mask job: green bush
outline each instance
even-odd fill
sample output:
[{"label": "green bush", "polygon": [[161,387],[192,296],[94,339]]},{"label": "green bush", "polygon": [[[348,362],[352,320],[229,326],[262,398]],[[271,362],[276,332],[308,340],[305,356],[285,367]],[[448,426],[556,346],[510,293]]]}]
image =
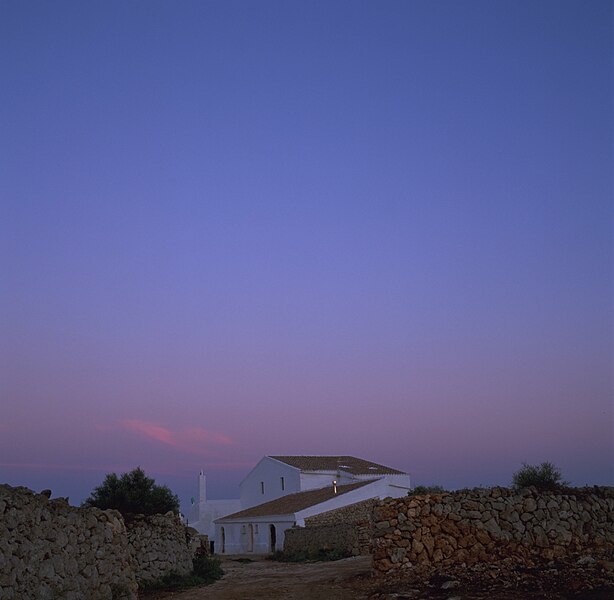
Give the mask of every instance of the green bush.
[{"label": "green bush", "polygon": [[143,470],[139,467],[128,473],[124,473],[120,478],[114,473],[108,474],[101,485],[95,488],[89,497],[83,502],[82,507],[95,507],[103,509],[117,509],[122,515],[135,514],[151,515],[170,511],[179,513],[179,498],[166,486],[159,486],[155,484],[155,480],[146,476]]},{"label": "green bush", "polygon": [[211,583],[221,578],[224,573],[221,567],[221,562],[219,558],[206,555],[205,553],[197,553],[193,559],[193,571],[194,575],[202,579],[204,583]]},{"label": "green bush", "polygon": [[568,482],[562,480],[562,475],[560,470],[550,462],[544,462],[537,466],[524,463],[522,468],[513,474],[512,483],[515,488],[524,488],[533,486],[540,490],[555,490],[561,487],[568,485]]},{"label": "green bush", "polygon": [[417,486],[411,490],[408,494],[410,496],[416,496],[430,494],[442,494],[448,492],[444,488],[438,485],[434,485],[432,486]]},{"label": "green bush", "polygon": [[176,573],[171,573],[164,576],[152,585],[151,584],[151,589],[168,591],[181,590],[202,585],[205,583],[201,578],[193,574],[180,575]]},{"label": "green bush", "polygon": [[222,577],[224,573],[221,567],[220,560],[216,557],[211,557],[204,553],[198,552],[193,559],[193,569],[192,573],[184,575],[180,575],[176,573],[171,573],[157,580],[142,582],[139,586],[139,590],[148,592],[169,591],[178,591],[194,587],[206,585],[210,584]]}]

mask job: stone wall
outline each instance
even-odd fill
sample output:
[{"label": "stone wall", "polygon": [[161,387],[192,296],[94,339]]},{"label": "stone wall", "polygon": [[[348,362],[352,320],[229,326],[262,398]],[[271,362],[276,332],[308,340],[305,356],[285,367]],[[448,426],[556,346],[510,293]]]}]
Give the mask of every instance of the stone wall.
[{"label": "stone wall", "polygon": [[385,500],[374,509],[374,536],[372,549],[375,574],[410,577],[412,573],[440,571],[456,566],[469,567],[478,563],[491,564],[510,564],[532,567],[544,562],[585,554],[606,557],[614,548],[614,488],[591,488],[539,493],[533,488],[515,491],[503,488],[482,489]]},{"label": "stone wall", "polygon": [[192,572],[192,559],[191,540],[188,536],[188,530],[174,513],[170,512],[165,515],[160,515],[147,516],[139,515],[130,520],[127,525],[127,532],[130,551],[133,560],[137,582],[152,581],[172,572],[182,575]]},{"label": "stone wall", "polygon": [[303,527],[294,527],[285,531],[284,546],[284,552],[290,554],[300,553],[315,554],[323,550],[335,550],[354,555],[361,554],[357,528],[351,524],[337,524],[333,525]]},{"label": "stone wall", "polygon": [[37,494],[23,487],[16,488],[0,484],[0,600],[16,599],[113,600],[122,598],[128,600],[136,599],[137,585],[123,519],[119,513],[111,510],[86,509],[70,507],[65,499],[50,500],[47,495]]},{"label": "stone wall", "polygon": [[380,501],[376,498],[359,502],[346,506],[319,514],[305,519],[305,527],[311,526],[334,525],[342,523],[366,523],[372,521],[373,511],[374,508]]},{"label": "stone wall", "polygon": [[372,519],[374,507],[379,503],[378,498],[364,501],[313,516],[305,519],[305,528],[296,527],[285,531],[284,552],[291,553],[305,552],[314,554],[321,550],[336,550],[353,555],[364,555],[369,554],[372,529]]}]

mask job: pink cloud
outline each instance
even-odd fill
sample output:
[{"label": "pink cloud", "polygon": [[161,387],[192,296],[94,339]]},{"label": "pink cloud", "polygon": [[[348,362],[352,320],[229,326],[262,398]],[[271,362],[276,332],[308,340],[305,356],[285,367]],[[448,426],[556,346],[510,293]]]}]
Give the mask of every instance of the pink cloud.
[{"label": "pink cloud", "polygon": [[189,453],[199,453],[213,446],[226,446],[232,444],[232,439],[223,434],[215,432],[211,432],[199,427],[190,427],[177,430],[173,430],[155,423],[134,419],[120,420],[120,426],[124,429],[138,434],[145,437]]},{"label": "pink cloud", "polygon": [[176,447],[178,444],[172,431],[154,423],[136,420],[124,420],[119,423],[124,428],[139,433],[145,436],[166,444]]},{"label": "pink cloud", "polygon": [[186,438],[195,442],[213,443],[223,445],[228,445],[232,443],[232,441],[229,437],[219,433],[206,431],[202,428],[199,427],[195,428],[189,428],[184,431]]}]

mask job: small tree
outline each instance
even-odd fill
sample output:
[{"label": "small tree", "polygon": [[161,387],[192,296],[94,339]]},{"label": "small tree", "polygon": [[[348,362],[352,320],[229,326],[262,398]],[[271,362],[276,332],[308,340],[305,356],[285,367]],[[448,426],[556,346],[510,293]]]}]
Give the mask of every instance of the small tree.
[{"label": "small tree", "polygon": [[151,515],[170,511],[179,512],[179,498],[166,486],[159,486],[155,484],[155,480],[146,476],[141,467],[135,469],[118,477],[115,473],[108,474],[101,485],[95,488],[89,497],[83,502],[82,507],[95,507],[103,509],[116,509],[124,515],[131,514],[138,514]]},{"label": "small tree", "polygon": [[533,486],[541,490],[553,490],[568,485],[568,482],[562,480],[562,476],[561,472],[556,466],[549,462],[542,462],[539,466],[531,465],[524,463],[521,469],[514,473],[512,483],[515,488],[523,488]]}]

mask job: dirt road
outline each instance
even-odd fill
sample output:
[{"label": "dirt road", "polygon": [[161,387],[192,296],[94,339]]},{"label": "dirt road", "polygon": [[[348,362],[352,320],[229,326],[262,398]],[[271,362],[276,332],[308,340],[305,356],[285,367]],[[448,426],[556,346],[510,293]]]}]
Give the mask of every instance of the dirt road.
[{"label": "dirt road", "polygon": [[331,562],[303,563],[282,563],[253,556],[249,558],[223,557],[222,564],[225,574],[222,579],[211,585],[180,592],[150,593],[143,596],[143,600],[367,600],[449,600],[456,597],[465,600],[613,600],[614,588],[575,591],[564,584],[540,591],[540,586],[530,586],[520,590],[512,590],[497,586],[476,587],[459,585],[450,589],[441,582],[426,581],[421,584],[384,584],[371,579],[371,557],[357,557]]},{"label": "dirt road", "polygon": [[285,563],[270,561],[258,558],[252,562],[240,562],[234,557],[223,559],[222,566],[225,573],[224,578],[211,585],[182,592],[167,593],[162,595],[146,596],[147,600],[162,599],[187,600],[366,600],[370,592],[370,557],[358,557],[332,562],[304,563]]}]

